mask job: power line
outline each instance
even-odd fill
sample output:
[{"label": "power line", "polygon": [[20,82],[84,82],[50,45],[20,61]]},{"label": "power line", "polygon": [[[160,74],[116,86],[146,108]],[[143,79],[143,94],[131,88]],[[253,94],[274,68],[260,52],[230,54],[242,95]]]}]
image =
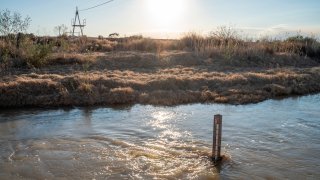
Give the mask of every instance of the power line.
[{"label": "power line", "polygon": [[110,0],[108,1],[107,1],[103,3],[96,5],[95,6],[84,9],[78,11],[84,11],[88,10],[101,6],[112,2],[113,1],[115,0]]}]

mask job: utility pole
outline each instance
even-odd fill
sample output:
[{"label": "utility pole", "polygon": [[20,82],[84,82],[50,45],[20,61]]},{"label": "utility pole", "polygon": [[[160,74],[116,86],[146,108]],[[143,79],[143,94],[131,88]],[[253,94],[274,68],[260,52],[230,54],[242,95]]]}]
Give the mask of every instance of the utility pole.
[{"label": "utility pole", "polygon": [[76,10],[75,17],[76,18],[72,19],[72,25],[73,27],[72,36],[76,35],[75,34],[75,30],[78,26],[80,29],[81,36],[83,36],[83,30],[86,25],[86,21],[84,18],[82,25],[81,23],[79,14],[78,7],[76,7]]}]

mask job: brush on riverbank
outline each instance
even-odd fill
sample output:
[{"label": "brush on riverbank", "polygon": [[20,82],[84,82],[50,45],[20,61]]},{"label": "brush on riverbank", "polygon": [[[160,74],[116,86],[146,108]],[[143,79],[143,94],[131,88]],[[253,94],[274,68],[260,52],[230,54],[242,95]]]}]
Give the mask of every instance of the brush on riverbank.
[{"label": "brush on riverbank", "polygon": [[42,106],[73,106],[131,104],[135,103],[161,105],[173,105],[189,103],[206,103],[211,102],[236,104],[255,103],[267,99],[320,92],[320,67],[311,67],[307,65],[303,67],[258,68],[246,67],[218,66],[219,60],[198,59],[191,54],[175,52],[165,54],[161,59],[155,59],[150,53],[128,52],[103,56],[99,54],[93,58],[89,58],[90,62],[77,60],[70,65],[55,65],[40,69],[7,72],[0,79],[0,107]]},{"label": "brush on riverbank", "polygon": [[189,103],[223,103],[238,104],[255,103],[271,98],[285,97],[295,95],[301,95],[320,92],[320,43],[314,39],[300,36],[292,37],[282,41],[273,40],[247,41],[241,39],[231,33],[228,35],[219,33],[206,37],[191,33],[178,40],[156,40],[142,37],[116,38],[90,38],[84,37],[78,38],[60,37],[52,38],[24,36],[18,49],[9,38],[0,41],[1,56],[0,67],[0,107],[49,106],[75,106],[129,104],[175,105]]}]

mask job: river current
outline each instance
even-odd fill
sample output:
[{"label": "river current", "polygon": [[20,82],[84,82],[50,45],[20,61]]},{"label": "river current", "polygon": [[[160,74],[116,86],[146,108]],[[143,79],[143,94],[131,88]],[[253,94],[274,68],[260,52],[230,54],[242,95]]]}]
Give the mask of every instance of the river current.
[{"label": "river current", "polygon": [[[256,104],[244,105],[196,104],[167,107],[144,105],[136,105],[128,107],[102,107],[92,108],[0,110],[0,179],[155,179],[274,179],[320,179],[320,94],[307,96],[290,98],[281,100],[269,100]],[[222,153],[225,157],[220,166],[213,166],[210,160],[212,144],[212,122],[214,114],[223,114],[222,141]]]}]

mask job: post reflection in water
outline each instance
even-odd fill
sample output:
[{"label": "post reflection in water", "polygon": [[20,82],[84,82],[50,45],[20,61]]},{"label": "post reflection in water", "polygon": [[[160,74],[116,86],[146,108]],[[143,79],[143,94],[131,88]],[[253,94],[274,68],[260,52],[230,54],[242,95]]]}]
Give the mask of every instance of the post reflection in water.
[{"label": "post reflection in water", "polygon": [[86,108],[87,109],[83,109],[82,111],[84,123],[86,126],[91,128],[92,113],[92,109]]},{"label": "post reflection in water", "polygon": [[[279,101],[272,100],[257,104],[238,106],[213,104],[209,105],[197,104],[172,107],[160,107],[137,105],[127,108],[116,109],[108,108],[77,108],[66,111],[58,109],[44,110],[36,109],[0,112],[0,179],[54,179],[58,178],[79,179],[150,179],[155,178],[164,179],[168,178],[187,179],[213,179],[217,178],[238,179],[276,178],[303,179],[318,179],[320,175],[319,170],[320,158],[320,126],[318,122],[320,117],[319,109],[320,95],[314,95],[298,98],[293,98]],[[223,117],[222,153],[226,157],[220,166],[214,167],[209,158],[211,154],[212,142],[212,126],[213,114],[221,113]]]}]

